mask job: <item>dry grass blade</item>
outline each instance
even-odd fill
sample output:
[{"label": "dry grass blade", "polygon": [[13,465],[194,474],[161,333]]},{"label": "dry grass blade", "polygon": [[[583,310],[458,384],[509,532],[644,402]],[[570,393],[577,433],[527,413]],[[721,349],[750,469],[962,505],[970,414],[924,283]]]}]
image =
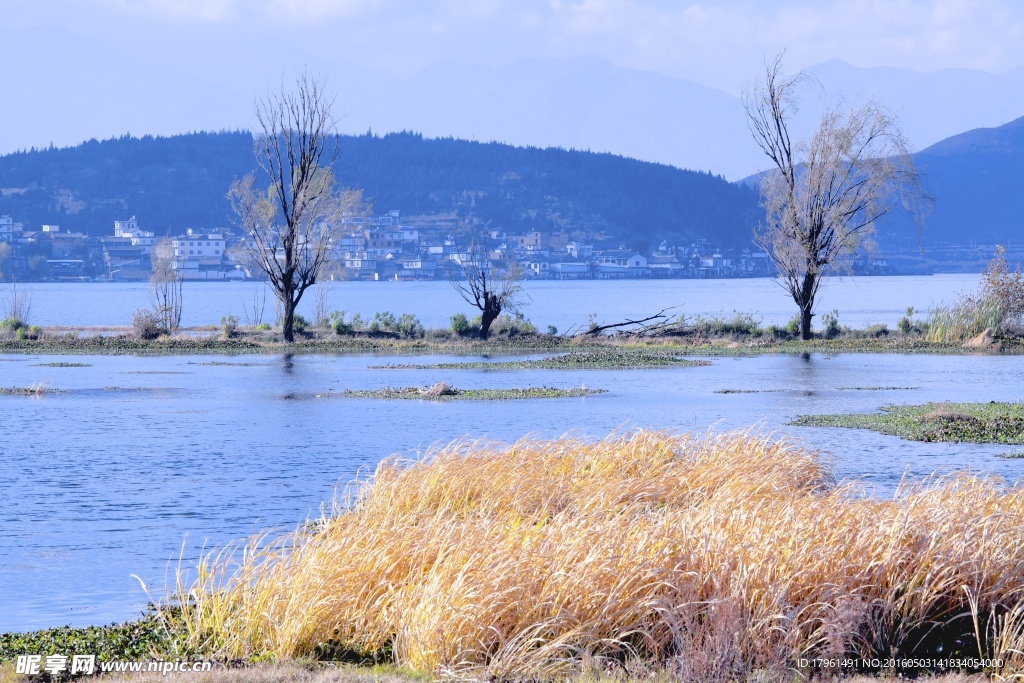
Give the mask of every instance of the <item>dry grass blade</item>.
[{"label": "dry grass blade", "polygon": [[[757,671],[780,672],[803,656],[933,656],[940,651],[976,657],[981,638],[1003,654],[1020,648],[1024,581],[1024,491],[991,479],[957,475],[903,487],[891,501],[865,497],[855,488],[837,484],[818,456],[793,444],[745,433],[686,435],[641,431],[592,442],[569,437],[550,441],[525,440],[509,445],[466,441],[436,450],[419,460],[386,460],[334,515],[280,539],[259,538],[238,552],[228,550],[205,557],[192,584],[180,583],[176,595],[192,646],[226,657],[340,655],[383,660],[424,672],[497,679],[566,677],[636,662],[686,680],[727,680]],[[971,601],[975,601],[978,630],[970,623]]]}]

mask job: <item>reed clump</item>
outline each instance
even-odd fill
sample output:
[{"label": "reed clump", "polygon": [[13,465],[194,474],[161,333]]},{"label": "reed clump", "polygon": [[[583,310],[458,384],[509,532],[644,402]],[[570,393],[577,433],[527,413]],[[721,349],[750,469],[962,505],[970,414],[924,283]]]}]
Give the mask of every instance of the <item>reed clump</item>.
[{"label": "reed clump", "polygon": [[1024,586],[1024,491],[991,479],[960,474],[902,488],[891,501],[868,497],[853,485],[838,485],[818,455],[791,443],[744,433],[684,435],[641,430],[592,442],[570,437],[550,441],[524,440],[511,445],[459,442],[414,461],[387,460],[332,515],[282,538],[263,538],[204,557],[192,584],[179,574],[177,609],[167,619],[174,630],[185,634],[189,648],[227,658],[346,655],[381,660],[428,673],[450,673],[499,680],[574,676],[594,670],[668,671],[674,680],[736,680],[756,672],[781,674],[803,657],[979,656],[1007,658],[1024,644],[1021,591]]},{"label": "reed clump", "polygon": [[935,308],[931,313],[927,327],[926,339],[931,342],[959,342],[968,340],[986,332],[999,337],[1024,337],[1024,278],[1018,265],[1015,271],[1011,271],[1005,256],[1005,248],[1000,245],[982,274],[978,293],[964,295],[953,305]]}]

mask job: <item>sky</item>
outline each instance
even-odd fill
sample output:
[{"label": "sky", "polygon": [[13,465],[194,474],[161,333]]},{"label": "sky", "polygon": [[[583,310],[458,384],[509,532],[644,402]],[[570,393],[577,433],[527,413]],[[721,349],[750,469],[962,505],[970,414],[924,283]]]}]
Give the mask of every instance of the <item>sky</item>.
[{"label": "sky", "polygon": [[[201,128],[245,128],[251,125],[252,100],[303,68],[325,75],[329,86],[343,97],[381,96],[368,83],[401,88],[401,79],[447,63],[498,68],[525,59],[597,58],[615,66],[643,70],[713,88],[735,97],[762,69],[764,58],[786,49],[786,63],[795,69],[837,59],[862,68],[882,66],[926,72],[948,69],[976,69],[996,75],[1024,67],[1024,4],[1015,0],[783,0],[700,2],[660,0],[0,0],[0,153],[51,143],[62,145],[129,132],[167,134]],[[366,116],[353,118],[360,125],[377,114],[365,106]],[[1002,110],[991,118],[998,123],[1008,117]],[[470,129],[453,129],[449,134],[468,135]],[[746,167],[737,161],[735,175]]]},{"label": "sky", "polygon": [[2,0],[4,33],[28,27],[58,27],[117,48],[145,54],[149,59],[206,70],[214,63],[231,72],[243,72],[245,83],[273,78],[275,69],[312,57],[406,75],[443,60],[498,66],[525,57],[597,56],[617,65],[649,70],[737,93],[767,55],[785,47],[790,61],[799,67],[838,58],[858,66],[893,66],[925,71],[966,67],[997,73],[1024,65],[1024,3],[1008,0],[843,0],[804,2],[786,0],[699,2],[660,0]]}]

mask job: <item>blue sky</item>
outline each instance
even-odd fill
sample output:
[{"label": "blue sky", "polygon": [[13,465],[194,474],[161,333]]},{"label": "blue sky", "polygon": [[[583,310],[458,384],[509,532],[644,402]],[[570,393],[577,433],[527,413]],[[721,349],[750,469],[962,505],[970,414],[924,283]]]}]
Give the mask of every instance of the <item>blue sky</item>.
[{"label": "blue sky", "polygon": [[692,80],[735,93],[760,63],[762,55],[786,47],[792,64],[803,66],[836,58],[861,66],[894,66],[926,71],[962,67],[998,72],[1024,65],[1024,4],[1010,0],[850,0],[827,2],[740,2],[672,2],[665,0],[3,0],[5,31],[32,26],[60,28],[100,42],[194,69],[206,69],[217,63],[248,83],[268,79],[269,71],[316,59],[378,68],[402,76],[440,61],[470,62],[495,66],[524,57],[598,56],[616,65],[645,69]]},{"label": "blue sky", "polygon": [[[242,128],[252,125],[252,101],[307,66],[338,95],[342,132],[404,130],[523,144],[573,146],[719,172],[733,179],[756,171],[762,160],[751,146],[736,95],[762,71],[764,57],[785,48],[790,70],[840,59],[857,67],[893,67],[893,72],[850,70],[840,65],[821,71],[842,97],[879,97],[905,116],[912,142],[920,148],[973,127],[999,125],[1024,114],[1024,3],[1013,0],[797,0],[700,2],[657,0],[0,0],[0,154],[29,147],[74,145],[88,138]],[[966,69],[927,76],[911,73]]]}]

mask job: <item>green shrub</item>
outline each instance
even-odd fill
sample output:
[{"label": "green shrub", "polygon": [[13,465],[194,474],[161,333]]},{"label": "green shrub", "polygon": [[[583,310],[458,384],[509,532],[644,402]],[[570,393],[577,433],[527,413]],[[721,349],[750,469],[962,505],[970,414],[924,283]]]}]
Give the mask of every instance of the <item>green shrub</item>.
[{"label": "green shrub", "polygon": [[522,314],[517,312],[514,318],[506,314],[499,315],[493,322],[490,331],[492,335],[500,336],[513,337],[519,335],[535,335],[537,331],[536,328],[530,321],[526,320]]},{"label": "green shrub", "polygon": [[304,333],[310,325],[309,321],[300,314],[295,314],[293,318],[293,327],[294,331],[300,333]]},{"label": "green shrub", "polygon": [[369,326],[370,332],[396,331],[397,327],[397,321],[394,316],[390,311],[376,312]]},{"label": "green shrub", "polygon": [[512,322],[511,333],[514,334],[524,334],[533,335],[537,334],[537,328],[530,321],[526,319],[522,313],[516,312]]},{"label": "green shrub", "polygon": [[838,321],[838,310],[834,310],[831,312],[823,314],[822,320],[825,326],[824,331],[824,335],[826,339],[833,339],[839,336],[842,331]]},{"label": "green shrub", "polygon": [[31,339],[38,339],[42,337],[42,328],[36,325],[28,326],[28,337]]},{"label": "green shrub", "polygon": [[462,313],[456,313],[450,317],[450,328],[451,332],[459,336],[466,336],[470,331],[470,324],[466,316]]},{"label": "green shrub", "polygon": [[801,319],[799,315],[796,315],[788,321],[785,327],[787,333],[792,336],[796,336],[800,335]]},{"label": "green shrub", "polygon": [[730,334],[745,335],[759,335],[762,331],[760,324],[761,320],[756,318],[752,314],[735,311],[733,317],[728,319],[718,316],[707,318],[698,315],[693,322],[693,329],[708,336],[718,336]]},{"label": "green shrub", "polygon": [[0,321],[0,329],[14,332],[25,327],[26,327],[25,323],[19,319],[14,317],[10,317]]},{"label": "green shrub", "polygon": [[557,327],[553,325],[548,325],[547,328],[547,334],[551,335],[552,336],[556,336],[558,333]]},{"label": "green shrub", "polygon": [[882,323],[868,326],[864,331],[865,335],[871,337],[879,337],[888,336],[889,332],[886,324]]},{"label": "green shrub", "polygon": [[271,330],[271,323],[263,322],[255,326],[254,330],[261,331],[267,331]]},{"label": "green shrub", "polygon": [[236,335],[238,326],[238,318],[233,315],[225,315],[219,320],[222,328],[222,333],[225,339],[233,338]]},{"label": "green shrub", "polygon": [[328,317],[330,327],[336,335],[351,335],[354,331],[350,322],[346,322],[344,318],[345,314],[345,311],[332,311]]},{"label": "green shrub", "polygon": [[424,328],[416,316],[408,313],[403,313],[399,318],[395,327],[396,331],[404,338],[422,338],[424,335]]}]

